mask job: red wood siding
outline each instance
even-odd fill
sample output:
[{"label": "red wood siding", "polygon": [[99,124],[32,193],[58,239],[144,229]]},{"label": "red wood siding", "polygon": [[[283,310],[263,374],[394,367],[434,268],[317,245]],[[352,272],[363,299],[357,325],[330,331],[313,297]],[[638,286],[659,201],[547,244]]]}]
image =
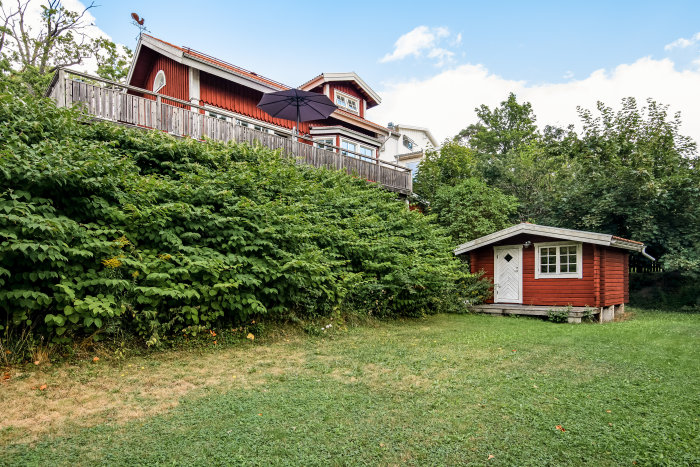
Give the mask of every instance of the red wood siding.
[{"label": "red wood siding", "polygon": [[[190,97],[189,92],[189,74],[188,67],[163,56],[158,55],[154,60],[149,71],[145,74],[144,88],[153,92],[154,79],[159,70],[163,70],[166,78],[166,86],[159,91],[159,94],[172,97],[183,100],[189,101]],[[151,99],[152,96],[145,96]],[[172,105],[172,102],[165,102]]]},{"label": "red wood siding", "polygon": [[591,244],[582,244],[582,278],[545,278],[535,279],[535,253],[536,249],[534,246],[523,250],[523,304],[529,305],[576,306],[595,306],[595,297],[593,283],[593,249]]},{"label": "red wood siding", "polygon": [[[256,107],[261,98],[263,93],[212,75],[204,72],[200,72],[200,99],[201,105],[209,105],[218,107],[265,122],[285,128],[291,129],[296,125],[296,121],[274,118],[265,112]],[[308,122],[301,122],[300,131],[308,135],[310,126]]]},{"label": "red wood siding", "polygon": [[601,274],[601,306],[610,306],[625,303],[628,288],[626,278],[627,274],[626,261],[628,255],[625,251],[609,248],[603,248],[601,258],[602,267]]},{"label": "red wood siding", "polygon": [[[593,307],[614,305],[629,302],[628,253],[622,250],[583,243],[582,248],[582,278],[547,278],[535,279],[535,248],[534,243],[560,240],[550,238],[531,236],[519,236],[472,251],[469,256],[471,272],[484,271],[486,279],[494,280],[494,259],[493,246],[520,245],[530,240],[534,246],[523,249],[523,269],[522,273],[523,287],[522,304],[527,305],[564,306],[589,306]],[[493,304],[493,298],[486,301]]]},{"label": "red wood siding", "polygon": [[[470,253],[470,269],[472,273],[476,273],[482,271],[484,272],[484,277],[493,282],[494,276],[494,258],[493,249],[490,245],[489,247],[480,248],[471,252]],[[494,303],[492,295],[485,303]]]}]

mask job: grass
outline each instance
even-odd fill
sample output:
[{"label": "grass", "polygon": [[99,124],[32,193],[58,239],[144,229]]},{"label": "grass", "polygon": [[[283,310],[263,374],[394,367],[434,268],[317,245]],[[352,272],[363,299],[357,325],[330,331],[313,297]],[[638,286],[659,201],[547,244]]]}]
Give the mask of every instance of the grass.
[{"label": "grass", "polygon": [[554,464],[637,465],[690,465],[700,463],[700,314],[637,312],[631,320],[603,325],[555,324],[534,319],[465,315],[443,315],[415,321],[387,322],[359,327],[327,337],[293,337],[197,351],[172,351],[116,361],[55,366],[27,372],[17,371],[0,386],[3,417],[0,421],[0,465],[46,464],[250,464],[255,465],[424,464],[531,465]]}]

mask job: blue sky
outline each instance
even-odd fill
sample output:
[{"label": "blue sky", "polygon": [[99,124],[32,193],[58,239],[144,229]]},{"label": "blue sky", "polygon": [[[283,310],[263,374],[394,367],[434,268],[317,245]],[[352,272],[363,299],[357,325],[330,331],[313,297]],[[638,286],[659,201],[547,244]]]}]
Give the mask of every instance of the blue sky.
[{"label": "blue sky", "polygon": [[[385,123],[384,119],[440,127],[432,130],[441,138],[473,121],[473,107],[483,102],[494,106],[512,90],[532,100],[537,114],[539,98],[548,122],[566,124],[576,118],[574,100],[559,117],[542,96],[567,92],[562,86],[580,89],[580,105],[590,106],[597,88],[601,99],[612,105],[629,90],[639,93],[638,98],[652,97],[670,105],[675,110],[695,112],[682,102],[693,99],[692,86],[700,87],[700,41],[691,40],[700,30],[700,1],[636,1],[536,2],[532,1],[472,2],[371,2],[303,2],[303,8],[293,8],[291,2],[163,1],[102,0],[93,11],[95,25],[117,42],[134,47],[137,32],[128,19],[133,10],[142,16],[153,35],[180,45],[186,45],[290,85],[298,85],[321,72],[354,71],[383,96],[384,102],[375,113],[377,122]],[[463,111],[447,120],[432,114],[445,112],[427,101],[446,98],[445,92],[431,94],[429,86],[451,86],[449,95],[467,93],[471,96],[459,102]],[[672,94],[658,86],[678,78],[691,94]],[[417,96],[426,103],[407,106],[398,101]],[[403,53],[397,51],[397,40],[413,31],[413,35],[404,39]],[[692,43],[674,47],[666,46],[683,37]],[[640,78],[631,77],[625,66],[635,66]],[[700,114],[688,118],[700,128]],[[650,70],[659,70],[659,77],[648,77]],[[593,79],[601,69],[606,79]],[[640,80],[648,84],[639,87]]]},{"label": "blue sky", "polygon": [[190,1],[125,1],[103,0],[93,12],[98,27],[120,43],[134,45],[136,31],[129,23],[129,14],[134,10],[144,18],[153,35],[200,50],[290,84],[298,84],[319,72],[355,70],[375,87],[381,82],[409,76],[421,78],[435,72],[434,62],[426,57],[389,63],[378,63],[401,35],[420,25],[448,28],[451,33],[463,35],[461,44],[448,45],[456,62],[479,63],[505,78],[532,82],[559,82],[569,70],[576,76],[583,76],[599,68],[609,68],[644,56],[665,57],[664,46],[677,38],[690,36],[700,29],[700,1],[653,2],[633,1],[543,2],[521,1],[499,2],[385,2],[355,1],[349,9],[346,2],[304,2],[304,11],[292,10],[290,2],[203,1],[198,3]]}]

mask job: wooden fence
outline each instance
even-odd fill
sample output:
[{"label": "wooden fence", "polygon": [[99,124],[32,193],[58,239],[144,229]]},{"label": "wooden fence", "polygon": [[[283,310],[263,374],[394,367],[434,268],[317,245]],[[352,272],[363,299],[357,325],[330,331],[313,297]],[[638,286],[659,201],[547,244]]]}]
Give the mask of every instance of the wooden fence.
[{"label": "wooden fence", "polygon": [[[210,139],[252,144],[258,143],[274,150],[280,149],[285,157],[295,158],[299,163],[345,171],[350,174],[382,185],[388,190],[404,194],[412,193],[412,175],[410,169],[398,165],[364,156],[358,153],[342,150],[345,154],[315,147],[310,144],[295,141],[291,138],[268,133],[243,126],[236,123],[200,113],[205,108],[188,102],[160,95],[147,90],[68,70],[59,69],[56,74],[47,93],[59,106],[81,105],[86,113],[94,118],[143,128],[160,130],[179,137],[189,137],[199,140]],[[82,77],[88,81],[72,79],[68,74]]]},{"label": "wooden fence", "polygon": [[659,273],[664,271],[661,265],[658,261],[651,261],[647,259],[639,257],[635,255],[630,255],[629,262],[629,273]]}]

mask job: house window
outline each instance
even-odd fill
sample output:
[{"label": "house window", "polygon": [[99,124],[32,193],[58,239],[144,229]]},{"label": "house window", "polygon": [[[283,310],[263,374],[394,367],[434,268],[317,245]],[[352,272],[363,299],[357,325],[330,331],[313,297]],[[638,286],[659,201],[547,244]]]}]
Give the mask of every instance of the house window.
[{"label": "house window", "polygon": [[359,152],[361,154],[369,158],[374,158],[374,151],[372,148],[360,145]]},{"label": "house window", "polygon": [[332,146],[334,146],[335,142],[334,138],[324,138],[322,139],[316,139],[314,142],[314,146],[318,148],[323,149],[330,151],[334,151]]},{"label": "house window", "polygon": [[345,151],[341,151],[341,154],[353,157],[358,157],[355,155],[357,154],[352,154],[346,151],[350,151],[356,153],[357,151],[357,144],[355,143],[344,140],[341,140],[341,143],[340,148]]},{"label": "house window", "polygon": [[338,91],[335,91],[335,104],[340,108],[354,113],[359,114],[359,99],[353,97],[349,95],[342,93]]},{"label": "house window", "polygon": [[544,278],[582,278],[582,243],[558,242],[552,242],[548,243],[535,243],[535,256],[536,260],[535,269],[535,279]]},{"label": "house window", "polygon": [[415,145],[414,141],[407,137],[408,136],[403,136],[403,145],[408,149],[412,151]]},{"label": "house window", "polygon": [[153,88],[153,92],[154,92],[158,93],[166,84],[166,79],[165,74],[163,70],[159,70],[156,75],[154,81]]},{"label": "house window", "polygon": [[420,161],[411,161],[413,162],[408,162],[404,163],[405,167],[411,170],[412,176],[415,177],[418,171]]},{"label": "house window", "polygon": [[274,134],[278,136],[286,137],[286,135],[281,134],[277,133],[273,130],[254,123],[245,121],[240,119],[236,119],[236,124],[240,126],[249,128],[266,133],[270,134]]},{"label": "house window", "polygon": [[209,111],[210,110],[206,110],[205,113],[208,117],[209,116],[222,120],[227,121],[231,121],[231,118],[225,115]]}]

